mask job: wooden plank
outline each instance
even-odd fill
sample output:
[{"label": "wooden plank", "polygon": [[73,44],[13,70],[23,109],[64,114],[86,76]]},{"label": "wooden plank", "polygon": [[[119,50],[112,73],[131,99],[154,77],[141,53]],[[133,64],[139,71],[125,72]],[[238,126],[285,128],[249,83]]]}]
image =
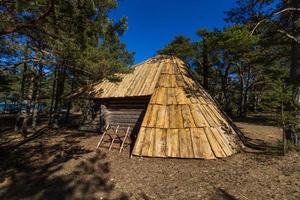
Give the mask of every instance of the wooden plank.
[{"label": "wooden plank", "polygon": [[208,105],[209,104],[205,105],[202,106],[206,113],[210,118],[214,124],[213,126],[216,127],[222,126],[221,120],[220,122],[216,115],[214,115],[214,113],[209,109]]},{"label": "wooden plank", "polygon": [[135,79],[135,82],[133,86],[132,84],[132,91],[127,95],[133,96],[137,96],[141,90],[145,83],[147,79],[148,74],[149,75],[151,69],[152,68],[147,65],[145,65],[141,71],[141,73],[139,73],[137,79]]},{"label": "wooden plank", "polygon": [[[190,106],[192,105],[193,107],[193,109],[191,109],[195,112],[195,116],[198,116],[197,117],[198,119],[197,120],[199,120],[199,123],[204,124],[204,126],[210,126],[210,125],[207,119],[203,116],[206,114],[202,112],[201,107],[202,105],[200,104],[190,104]],[[195,120],[196,122],[196,117],[193,118],[195,119],[194,122]]]},{"label": "wooden plank", "polygon": [[203,126],[207,125],[204,118],[203,117],[201,113],[198,109],[198,106],[194,104],[191,104],[189,105],[193,120],[194,120],[195,126],[196,127],[200,128],[201,127],[205,127]]},{"label": "wooden plank", "polygon": [[227,156],[229,156],[233,154],[233,152],[228,143],[228,141],[224,141],[223,137],[222,136],[223,133],[221,132],[219,132],[219,130],[215,128],[214,129],[213,127],[212,132],[217,141],[221,147],[223,151],[226,155]]},{"label": "wooden plank", "polygon": [[175,88],[175,93],[177,104],[189,104],[191,103],[187,97],[185,92],[183,88],[182,87],[179,87]]},{"label": "wooden plank", "polygon": [[175,93],[175,89],[173,88],[167,88],[167,94],[168,92],[167,99],[167,105],[177,104],[176,99]]},{"label": "wooden plank", "polygon": [[169,157],[180,157],[179,140],[178,129],[167,129],[167,137],[166,152],[166,156]]},{"label": "wooden plank", "polygon": [[230,126],[227,121],[224,117],[222,113],[220,113],[222,112],[218,110],[220,109],[215,106],[217,105],[209,104],[208,105],[210,108],[222,123],[226,126]]},{"label": "wooden plank", "polygon": [[192,143],[191,135],[189,129],[179,129],[179,135],[180,157],[183,158],[194,158],[193,148]]},{"label": "wooden plank", "polygon": [[167,105],[167,88],[161,87],[160,87],[156,89],[158,91],[156,100],[156,104],[165,105]]},{"label": "wooden plank", "polygon": [[155,140],[153,156],[158,157],[166,157],[166,140],[167,134],[166,129],[155,129]]},{"label": "wooden plank", "polygon": [[142,126],[148,126],[148,124],[149,124],[152,117],[153,109],[153,105],[149,104],[144,117],[142,124]]},{"label": "wooden plank", "polygon": [[166,62],[165,60],[164,65],[162,68],[162,69],[161,73],[166,74],[168,74],[170,70],[170,66],[169,62]]},{"label": "wooden plank", "polygon": [[169,81],[170,78],[168,77],[171,75],[167,74],[161,74],[158,82],[158,87],[169,87],[170,84]]},{"label": "wooden plank", "polygon": [[154,127],[159,128],[164,128],[165,126],[165,122],[166,124],[170,123],[168,121],[168,117],[167,106],[159,106],[159,112],[158,112],[156,117],[157,119],[156,118],[156,123]]},{"label": "wooden plank", "polygon": [[169,68],[169,72],[167,73],[174,75],[175,73],[175,68],[174,64],[173,64],[169,62],[168,64],[170,67]]},{"label": "wooden plank", "polygon": [[129,85],[133,77],[133,72],[130,74],[128,74],[124,76],[121,82],[121,84],[119,84],[115,91],[114,97],[123,97],[128,88]]},{"label": "wooden plank", "polygon": [[206,121],[207,121],[210,127],[215,127],[216,125],[214,121],[204,108],[205,105],[203,105],[199,104],[198,107],[201,112],[203,117],[205,120]]},{"label": "wooden plank", "polygon": [[130,96],[130,95],[136,84],[136,80],[141,76],[139,76],[142,71],[144,66],[140,66],[140,67],[135,68],[133,76],[134,76],[130,83],[130,84],[127,89],[125,94],[123,95],[126,96]]},{"label": "wooden plank", "polygon": [[158,62],[160,63],[156,63],[158,64],[154,66],[156,67],[152,70],[156,72],[154,73],[148,88],[148,93],[153,93],[154,90],[157,85],[158,80],[160,76],[163,64],[164,63]]},{"label": "wooden plank", "polygon": [[144,139],[144,142],[143,143],[141,155],[144,156],[152,156],[153,154],[153,148],[155,141],[155,129],[153,128],[146,128]]},{"label": "wooden plank", "polygon": [[190,129],[191,133],[192,143],[193,147],[194,157],[197,158],[205,158],[204,151],[200,148],[202,148],[201,142],[200,133],[197,128],[192,128]]},{"label": "wooden plank", "polygon": [[152,96],[151,95],[150,104],[156,104],[157,99],[158,97],[159,91],[156,87],[155,89]]},{"label": "wooden plank", "polygon": [[162,106],[157,105],[153,105],[153,107],[152,114],[150,115],[148,115],[149,123],[148,122],[147,127],[155,127],[157,119],[158,119],[157,117],[160,110],[160,107]]},{"label": "wooden plank", "polygon": [[172,87],[173,88],[177,87],[176,77],[173,73],[172,75],[169,75],[169,83],[168,87]]},{"label": "wooden plank", "polygon": [[164,64],[164,62],[160,62],[159,65],[159,66],[156,71],[156,73],[154,77],[149,90],[152,91],[154,91],[154,89],[157,85],[157,83],[161,74],[161,71]]},{"label": "wooden plank", "polygon": [[205,128],[194,128],[196,129],[192,129],[193,133],[194,133],[199,136],[199,142],[200,142],[198,150],[201,152],[199,154],[203,156],[204,159],[214,159],[216,158],[212,150],[206,135],[204,129]]},{"label": "wooden plank", "polygon": [[223,150],[222,148],[214,136],[211,130],[211,128],[205,128],[205,132],[210,145],[216,157],[219,158],[226,157],[226,155]]},{"label": "wooden plank", "polygon": [[178,87],[185,87],[186,85],[182,76],[180,75],[182,74],[177,74],[175,75],[176,79],[176,83]]},{"label": "wooden plank", "polygon": [[169,127],[171,128],[175,128],[177,127],[176,116],[175,105],[170,105],[168,106],[169,114]]},{"label": "wooden plank", "polygon": [[169,112],[169,106],[165,106],[166,108],[164,120],[163,128],[167,128],[166,129],[170,127],[170,117],[169,119],[170,113],[169,114],[170,110]]},{"label": "wooden plank", "polygon": [[[172,105],[170,108],[170,117],[169,115],[170,121],[170,128],[183,128],[183,120],[181,110],[181,105]],[[172,121],[172,125],[171,123]]]},{"label": "wooden plank", "polygon": [[189,128],[196,127],[196,126],[193,119],[190,109],[189,105],[182,105],[181,108],[182,109],[183,123],[184,128]]},{"label": "wooden plank", "polygon": [[155,63],[154,66],[149,67],[150,69],[150,70],[147,75],[146,79],[143,86],[138,93],[138,95],[145,95],[151,93],[149,90],[152,82],[154,78],[156,71],[158,67],[159,63]]}]

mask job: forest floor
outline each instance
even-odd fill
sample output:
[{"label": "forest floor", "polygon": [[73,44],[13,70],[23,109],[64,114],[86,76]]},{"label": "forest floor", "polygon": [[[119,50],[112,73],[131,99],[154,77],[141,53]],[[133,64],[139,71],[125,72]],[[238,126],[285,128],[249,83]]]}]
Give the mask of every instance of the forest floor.
[{"label": "forest floor", "polygon": [[[18,137],[15,133],[9,132],[1,133],[0,142],[2,146],[0,150],[0,199],[10,200],[31,199],[55,200],[84,199],[171,199],[239,199],[243,200],[262,199],[300,199],[300,153],[292,150],[285,156],[279,155],[278,151],[261,152],[248,149],[225,159],[211,160],[143,158],[134,157],[130,160],[128,148],[120,154],[116,149],[109,152],[105,149],[94,151],[100,136],[94,133],[80,132],[68,129],[63,129],[58,131],[50,131],[16,148],[9,148],[9,144],[17,143]],[[279,144],[282,136],[280,129],[273,126],[267,126],[260,123],[243,121],[235,123],[247,136],[274,146]]]}]

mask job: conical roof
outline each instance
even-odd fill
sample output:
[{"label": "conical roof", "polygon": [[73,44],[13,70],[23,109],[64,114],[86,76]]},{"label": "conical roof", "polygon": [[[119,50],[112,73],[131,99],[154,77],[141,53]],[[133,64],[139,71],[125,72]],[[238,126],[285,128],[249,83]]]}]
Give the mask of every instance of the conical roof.
[{"label": "conical roof", "polygon": [[237,134],[226,117],[220,109],[212,97],[196,82],[185,63],[178,58],[171,56],[156,56],[134,67],[133,73],[123,75],[123,80],[119,83],[112,83],[105,81],[94,86],[94,96],[100,98],[111,98],[141,96],[151,96],[151,98],[138,134],[132,154],[138,156],[161,157],[192,158],[215,159],[230,156],[239,150],[241,142]]}]

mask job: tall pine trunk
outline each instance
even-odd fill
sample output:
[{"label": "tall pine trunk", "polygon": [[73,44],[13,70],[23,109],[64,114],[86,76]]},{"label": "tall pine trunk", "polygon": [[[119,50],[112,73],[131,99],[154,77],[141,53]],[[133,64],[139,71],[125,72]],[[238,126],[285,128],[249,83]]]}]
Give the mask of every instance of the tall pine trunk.
[{"label": "tall pine trunk", "polygon": [[27,70],[27,63],[24,63],[22,77],[20,93],[19,105],[18,116],[17,116],[14,129],[16,130],[14,131],[18,131],[19,129],[20,120],[22,116],[21,117],[22,113],[22,107],[24,99],[25,91],[26,76]]},{"label": "tall pine trunk", "polygon": [[48,123],[49,125],[53,123],[53,110],[55,98],[56,87],[57,83],[57,66],[55,66],[54,71],[53,75],[54,74],[52,86],[52,89],[51,100],[49,112],[49,118]]},{"label": "tall pine trunk", "polygon": [[208,90],[208,72],[209,68],[207,46],[205,38],[203,40],[203,50],[202,54],[203,62],[203,85],[204,89]]},{"label": "tall pine trunk", "polygon": [[22,125],[21,133],[24,138],[26,138],[28,133],[27,128],[28,130],[28,122],[30,117],[30,113],[32,108],[32,104],[33,90],[34,85],[33,80],[34,80],[34,76],[31,76],[29,84],[30,84],[29,87],[28,95],[27,97],[26,110],[24,114]]},{"label": "tall pine trunk", "polygon": [[39,103],[41,84],[41,79],[43,71],[43,65],[41,64],[39,64],[39,68],[36,74],[34,81],[34,89],[33,106],[32,123],[32,127],[35,131],[36,128],[39,109]]},{"label": "tall pine trunk", "polygon": [[[294,101],[296,104],[300,104],[300,13],[299,11],[293,13],[293,22],[294,34],[298,41],[299,42],[294,41],[292,45],[292,54],[291,65],[291,69],[290,73],[292,82],[294,86]],[[293,7],[298,8],[300,8],[300,1],[298,0],[293,0],[292,3]]]},{"label": "tall pine trunk", "polygon": [[58,127],[59,123],[59,116],[61,108],[61,98],[63,94],[64,90],[64,86],[66,74],[65,68],[62,65],[58,67],[57,79],[56,88],[55,96],[54,100],[53,113],[53,125],[56,129]]}]

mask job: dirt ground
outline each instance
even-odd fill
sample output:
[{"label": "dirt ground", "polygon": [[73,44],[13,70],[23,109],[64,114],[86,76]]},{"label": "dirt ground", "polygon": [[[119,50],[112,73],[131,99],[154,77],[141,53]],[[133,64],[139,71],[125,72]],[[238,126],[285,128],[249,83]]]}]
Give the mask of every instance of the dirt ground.
[{"label": "dirt ground", "polygon": [[[247,149],[242,152],[225,159],[212,160],[141,158],[137,157],[129,158],[129,152],[128,148],[120,154],[116,149],[109,152],[105,149],[94,151],[100,136],[94,133],[77,132],[66,129],[57,131],[51,131],[17,148],[8,148],[8,144],[12,143],[18,138],[10,132],[1,134],[0,165],[0,199],[6,200],[35,199],[47,200],[92,199],[176,199],[239,199],[243,200],[262,199],[300,199],[300,152],[289,152],[286,156],[282,156],[275,152],[260,152]],[[281,139],[281,133],[278,128],[271,126],[265,126],[243,122],[239,122],[235,124],[249,137],[264,141],[271,145],[277,145]]]}]

